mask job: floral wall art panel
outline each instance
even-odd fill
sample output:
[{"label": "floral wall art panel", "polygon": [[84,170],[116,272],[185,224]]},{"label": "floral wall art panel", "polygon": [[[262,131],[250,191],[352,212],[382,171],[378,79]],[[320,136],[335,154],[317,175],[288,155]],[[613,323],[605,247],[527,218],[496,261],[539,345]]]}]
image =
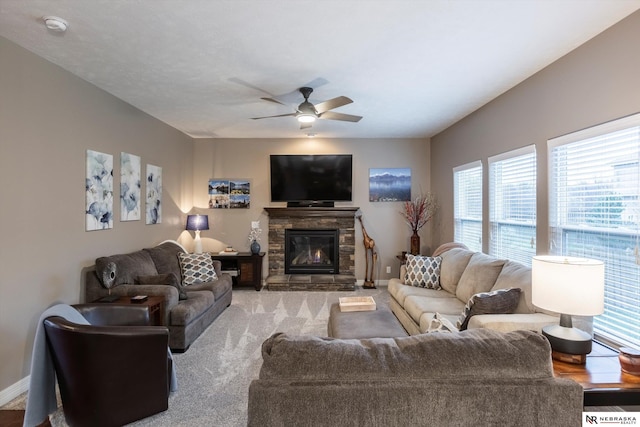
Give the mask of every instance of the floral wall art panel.
[{"label": "floral wall art panel", "polygon": [[121,152],[120,173],[120,221],[131,221],[140,220],[141,202],[140,203],[141,189],[141,157],[132,154]]},{"label": "floral wall art panel", "polygon": [[113,229],[113,156],[111,155],[91,150],[87,150],[86,155],[86,207],[85,211],[86,223],[86,231]]},{"label": "floral wall art panel", "polygon": [[162,222],[162,167],[147,164],[146,173],[146,224],[158,224]]},{"label": "floral wall art panel", "polygon": [[369,202],[407,201],[411,200],[411,168],[371,168],[369,175]]}]

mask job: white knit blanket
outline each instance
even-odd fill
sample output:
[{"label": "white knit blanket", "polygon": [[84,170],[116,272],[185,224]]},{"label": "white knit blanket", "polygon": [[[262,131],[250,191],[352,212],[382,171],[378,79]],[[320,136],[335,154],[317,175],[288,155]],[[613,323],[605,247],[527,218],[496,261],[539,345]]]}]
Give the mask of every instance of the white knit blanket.
[{"label": "white knit blanket", "polygon": [[59,304],[51,307],[41,314],[36,331],[32,355],[30,381],[23,427],[33,427],[39,425],[53,412],[57,409],[57,402],[55,388],[55,372],[53,362],[46,341],[46,334],[44,326],[44,320],[49,317],[56,316],[62,317],[73,323],[89,325],[88,321],[74,308],[66,304]]}]

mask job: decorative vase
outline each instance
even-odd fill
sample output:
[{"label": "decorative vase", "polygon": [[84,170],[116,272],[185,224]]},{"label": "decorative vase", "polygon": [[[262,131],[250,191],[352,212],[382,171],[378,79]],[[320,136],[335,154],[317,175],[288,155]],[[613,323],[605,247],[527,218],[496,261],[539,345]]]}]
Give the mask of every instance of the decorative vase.
[{"label": "decorative vase", "polygon": [[410,247],[410,253],[413,255],[419,255],[420,253],[420,236],[418,235],[417,230],[414,230],[413,234],[412,234],[410,242],[411,242]]},{"label": "decorative vase", "polygon": [[255,240],[253,240],[250,246],[251,252],[253,255],[259,254],[261,247],[259,243]]}]

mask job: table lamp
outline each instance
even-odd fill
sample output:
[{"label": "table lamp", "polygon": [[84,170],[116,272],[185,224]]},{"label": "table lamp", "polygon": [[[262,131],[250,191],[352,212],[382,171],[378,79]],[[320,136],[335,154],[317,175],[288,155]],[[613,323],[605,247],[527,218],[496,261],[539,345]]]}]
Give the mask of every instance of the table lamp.
[{"label": "table lamp", "polygon": [[187,217],[186,230],[195,231],[195,237],[194,244],[195,242],[194,253],[202,253],[202,242],[200,236],[200,231],[209,229],[208,219],[208,215],[188,215]]},{"label": "table lamp", "polygon": [[596,260],[583,258],[562,256],[534,256],[532,263],[532,303],[541,308],[556,312],[561,314],[559,325],[553,325],[545,326],[542,330],[543,335],[549,340],[553,353],[553,358],[567,362],[583,364],[586,360],[586,354],[590,353],[592,348],[592,337],[589,333],[573,327],[571,315],[586,316],[592,316],[602,314],[604,310],[604,262]]}]

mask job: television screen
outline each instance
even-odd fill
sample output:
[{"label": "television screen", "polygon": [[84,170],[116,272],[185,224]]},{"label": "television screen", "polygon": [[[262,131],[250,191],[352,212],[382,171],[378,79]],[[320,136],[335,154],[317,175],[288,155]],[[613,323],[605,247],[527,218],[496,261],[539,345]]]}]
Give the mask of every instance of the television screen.
[{"label": "television screen", "polygon": [[276,202],[323,201],[352,201],[352,155],[270,155],[271,181],[271,201]]}]

